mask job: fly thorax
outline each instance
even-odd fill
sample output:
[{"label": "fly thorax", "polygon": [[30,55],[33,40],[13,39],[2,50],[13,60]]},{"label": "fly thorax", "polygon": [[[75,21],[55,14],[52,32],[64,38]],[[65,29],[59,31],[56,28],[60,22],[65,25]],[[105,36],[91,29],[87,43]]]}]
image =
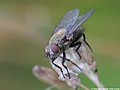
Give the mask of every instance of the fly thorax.
[{"label": "fly thorax", "polygon": [[60,29],[57,33],[53,34],[53,35],[50,39],[49,43],[54,43],[60,46],[61,46],[61,40],[65,37],[66,31],[65,29]]}]

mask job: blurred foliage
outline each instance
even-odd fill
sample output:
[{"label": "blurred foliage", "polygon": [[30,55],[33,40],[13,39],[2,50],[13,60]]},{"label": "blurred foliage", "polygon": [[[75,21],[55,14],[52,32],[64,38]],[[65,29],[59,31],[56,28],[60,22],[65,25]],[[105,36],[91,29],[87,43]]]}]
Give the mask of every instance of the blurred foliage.
[{"label": "blurred foliage", "polygon": [[[32,71],[32,67],[37,64],[44,66],[51,67],[49,61],[49,60],[44,57],[44,48],[52,32],[62,16],[66,13],[65,12],[75,8],[80,8],[80,12],[83,13],[93,8],[96,10],[94,14],[90,19],[85,22],[83,26],[85,27],[86,31],[87,40],[90,44],[93,49],[95,58],[96,58],[100,78],[106,87],[120,87],[120,69],[119,71],[120,65],[120,34],[120,9],[120,1],[118,0],[65,0],[48,0],[50,1],[42,0],[0,0],[0,90],[44,90],[46,87],[50,86],[39,81],[33,76]],[[94,87],[94,85],[83,75],[78,75],[81,77],[81,81],[86,85],[89,87]]]}]

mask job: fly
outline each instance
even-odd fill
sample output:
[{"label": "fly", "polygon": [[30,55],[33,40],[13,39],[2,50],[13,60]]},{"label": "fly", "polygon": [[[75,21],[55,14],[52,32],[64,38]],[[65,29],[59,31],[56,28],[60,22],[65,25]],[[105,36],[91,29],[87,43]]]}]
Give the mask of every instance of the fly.
[{"label": "fly", "polygon": [[[60,69],[61,72],[64,78],[66,77],[64,76],[62,68],[53,62],[58,58],[58,57],[62,58],[62,63],[63,67],[67,70],[67,72],[70,79],[70,74],[66,65],[65,66],[65,61],[68,61],[73,64],[82,71],[82,69],[76,64],[70,60],[69,61],[66,57],[66,55],[65,51],[70,48],[74,47],[78,47],[76,49],[76,51],[80,58],[81,58],[81,57],[77,50],[80,48],[82,42],[80,40],[81,37],[83,37],[83,41],[90,47],[88,43],[86,42],[85,38],[84,29],[81,25],[93,14],[95,10],[93,9],[92,9],[89,11],[80,16],[79,15],[79,9],[74,9],[70,11],[65,14],[55,29],[52,36],[51,37],[45,49],[45,53],[50,59],[53,65]],[[60,54],[64,55],[61,57]]]}]

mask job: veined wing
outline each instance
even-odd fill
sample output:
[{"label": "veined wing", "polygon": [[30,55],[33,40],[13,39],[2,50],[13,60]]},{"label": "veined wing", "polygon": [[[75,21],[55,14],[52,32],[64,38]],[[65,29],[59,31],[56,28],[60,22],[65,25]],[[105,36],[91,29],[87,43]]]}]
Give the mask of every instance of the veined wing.
[{"label": "veined wing", "polygon": [[71,35],[75,30],[76,32],[76,28],[77,30],[89,17],[93,14],[95,10],[93,9],[91,9],[91,10],[80,16],[78,18],[76,22],[73,27],[68,34],[69,35]]},{"label": "veined wing", "polygon": [[55,29],[54,32],[55,33],[61,29],[63,28],[69,31],[73,25],[74,25],[77,20],[79,12],[79,9],[74,9],[65,14]]}]

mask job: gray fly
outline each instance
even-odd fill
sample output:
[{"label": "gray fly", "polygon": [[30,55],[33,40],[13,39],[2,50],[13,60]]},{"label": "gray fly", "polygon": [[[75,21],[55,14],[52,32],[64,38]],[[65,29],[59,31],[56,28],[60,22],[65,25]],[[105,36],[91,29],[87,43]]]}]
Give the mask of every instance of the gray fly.
[{"label": "gray fly", "polygon": [[[79,16],[79,9],[74,9],[70,11],[65,14],[55,29],[45,49],[45,53],[47,57],[49,57],[53,65],[54,65],[58,68],[59,68],[64,78],[66,77],[64,76],[62,68],[53,62],[57,59],[56,58],[60,57],[62,58],[62,64],[65,69],[66,69],[70,79],[70,74],[68,70],[67,66],[65,66],[65,62],[66,60],[72,63],[73,64],[82,71],[82,69],[76,64],[70,60],[66,58],[66,54],[65,51],[70,48],[74,47],[78,47],[76,48],[76,52],[77,52],[80,57],[81,57],[79,53],[78,53],[78,49],[80,48],[82,42],[80,40],[81,37],[83,37],[83,41],[90,47],[88,43],[86,42],[85,38],[84,29],[81,25],[93,14],[95,10],[93,9],[91,9],[91,10],[87,12],[82,15]],[[61,57],[60,54],[64,55]]]}]

